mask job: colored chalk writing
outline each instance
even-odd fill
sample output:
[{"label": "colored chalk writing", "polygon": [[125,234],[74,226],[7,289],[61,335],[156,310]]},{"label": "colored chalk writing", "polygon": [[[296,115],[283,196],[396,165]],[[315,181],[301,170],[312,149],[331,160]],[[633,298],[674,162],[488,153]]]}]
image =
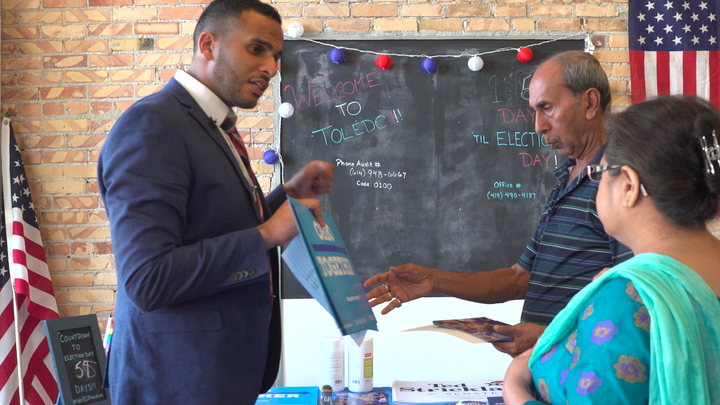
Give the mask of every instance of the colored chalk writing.
[{"label": "colored chalk writing", "polygon": [[[496,269],[516,262],[532,235],[548,194],[557,186],[557,178],[551,173],[566,160],[550,146],[544,135],[536,132],[537,111],[529,103],[530,80],[539,63],[559,51],[584,49],[584,40],[533,41],[533,60],[520,64],[512,50],[528,44],[528,40],[506,39],[438,39],[367,39],[327,41],[333,46],[365,50],[369,52],[348,52],[346,61],[337,65],[328,58],[329,47],[305,41],[288,41],[284,44],[280,90],[283,100],[296,106],[295,116],[282,120],[280,145],[286,179],[298,172],[310,160],[321,159],[335,167],[333,192],[320,198],[324,212],[329,213],[337,223],[359,277],[364,280],[393,265],[411,262],[428,267],[471,272]],[[284,270],[283,295],[288,298],[308,298],[300,281]],[[438,70],[432,73],[423,70],[418,59],[401,55],[440,54],[462,56],[438,60]],[[483,54],[484,66],[480,71],[470,71],[465,55]],[[377,54],[393,55],[391,68],[382,71],[375,66]]]}]

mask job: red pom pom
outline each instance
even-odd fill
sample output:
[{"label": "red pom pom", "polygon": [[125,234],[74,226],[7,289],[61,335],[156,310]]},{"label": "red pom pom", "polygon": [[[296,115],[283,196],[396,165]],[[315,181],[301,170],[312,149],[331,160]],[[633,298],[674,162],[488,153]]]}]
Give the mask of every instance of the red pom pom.
[{"label": "red pom pom", "polygon": [[377,57],[376,62],[377,67],[381,69],[381,70],[385,70],[389,68],[391,66],[392,62],[390,58],[386,55],[381,55]]},{"label": "red pom pom", "polygon": [[524,63],[529,62],[532,58],[533,54],[531,49],[526,47],[522,47],[524,48],[520,48],[517,54],[517,58],[520,62]]}]

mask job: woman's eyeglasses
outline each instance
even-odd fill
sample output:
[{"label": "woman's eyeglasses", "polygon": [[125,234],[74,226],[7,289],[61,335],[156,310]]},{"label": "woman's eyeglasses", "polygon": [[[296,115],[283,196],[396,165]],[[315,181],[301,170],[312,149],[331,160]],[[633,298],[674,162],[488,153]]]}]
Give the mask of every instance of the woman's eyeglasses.
[{"label": "woman's eyeglasses", "polygon": [[[622,167],[621,165],[598,165],[590,165],[586,166],[585,171],[586,175],[593,181],[598,182],[601,180],[602,174],[605,171],[609,170],[618,169]],[[641,182],[640,187],[643,196],[649,196],[643,184]]]},{"label": "woman's eyeglasses", "polygon": [[585,171],[587,176],[593,181],[598,182],[601,180],[602,174],[604,171],[609,170],[618,169],[623,166],[617,165],[601,165],[590,165],[586,166]]}]

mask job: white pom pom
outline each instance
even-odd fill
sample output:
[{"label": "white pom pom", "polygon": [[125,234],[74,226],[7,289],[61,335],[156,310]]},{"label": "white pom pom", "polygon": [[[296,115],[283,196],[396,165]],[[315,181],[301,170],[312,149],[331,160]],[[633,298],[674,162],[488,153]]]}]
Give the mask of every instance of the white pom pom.
[{"label": "white pom pom", "polygon": [[292,104],[288,102],[284,102],[279,106],[278,111],[279,115],[283,118],[287,118],[291,117],[294,113],[294,108]]},{"label": "white pom pom", "polygon": [[304,28],[301,23],[295,22],[291,23],[288,27],[288,35],[294,38],[298,38],[302,36],[304,33]]},{"label": "white pom pom", "polygon": [[468,65],[469,69],[473,71],[477,71],[481,70],[484,65],[484,62],[482,58],[478,56],[472,56],[468,61]]}]

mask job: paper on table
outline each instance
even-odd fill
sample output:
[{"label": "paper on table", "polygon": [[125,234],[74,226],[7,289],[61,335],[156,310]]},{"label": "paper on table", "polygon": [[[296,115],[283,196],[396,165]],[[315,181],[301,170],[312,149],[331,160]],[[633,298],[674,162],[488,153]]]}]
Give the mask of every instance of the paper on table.
[{"label": "paper on table", "polygon": [[471,335],[467,333],[452,329],[446,328],[441,327],[436,325],[425,325],[427,326],[422,326],[404,330],[401,332],[418,332],[422,331],[435,332],[439,332],[461,339],[473,344],[482,343],[488,343],[488,342],[475,336]]}]

